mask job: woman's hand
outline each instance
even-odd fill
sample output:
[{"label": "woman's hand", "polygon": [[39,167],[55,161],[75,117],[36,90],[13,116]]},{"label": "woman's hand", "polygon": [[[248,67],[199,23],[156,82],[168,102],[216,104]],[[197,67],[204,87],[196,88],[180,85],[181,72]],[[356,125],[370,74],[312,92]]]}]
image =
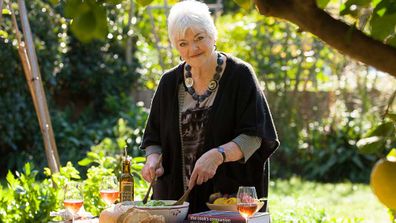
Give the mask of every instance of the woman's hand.
[{"label": "woman's hand", "polygon": [[202,155],[196,162],[192,173],[189,182],[189,188],[193,188],[196,184],[200,185],[205,182],[206,182],[214,176],[219,165],[221,165],[223,161],[223,157],[222,157],[221,153],[218,152],[217,149],[211,149]]},{"label": "woman's hand", "polygon": [[158,168],[156,170],[156,167],[160,157],[160,154],[156,153],[153,153],[146,157],[146,162],[142,170],[142,175],[144,179],[148,182],[150,182],[154,179],[155,175],[158,176],[162,176],[164,172],[164,170],[161,162]]}]

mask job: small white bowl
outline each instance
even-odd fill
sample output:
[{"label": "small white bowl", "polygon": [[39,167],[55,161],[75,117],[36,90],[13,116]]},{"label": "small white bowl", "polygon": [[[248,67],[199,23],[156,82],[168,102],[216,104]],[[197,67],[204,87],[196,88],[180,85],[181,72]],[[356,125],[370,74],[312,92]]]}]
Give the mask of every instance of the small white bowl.
[{"label": "small white bowl", "polygon": [[132,202],[134,207],[138,209],[145,210],[154,215],[160,215],[165,217],[165,221],[168,223],[176,223],[183,222],[184,220],[187,216],[189,207],[189,203],[185,202],[181,205],[171,206],[167,206],[172,204],[177,201],[175,200],[159,200],[164,202],[165,206],[145,206],[137,205],[135,204],[140,202]]}]

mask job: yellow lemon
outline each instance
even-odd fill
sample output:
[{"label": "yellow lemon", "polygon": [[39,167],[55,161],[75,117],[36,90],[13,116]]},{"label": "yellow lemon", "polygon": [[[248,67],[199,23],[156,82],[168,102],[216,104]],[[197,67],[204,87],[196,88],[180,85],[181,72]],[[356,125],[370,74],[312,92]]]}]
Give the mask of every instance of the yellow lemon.
[{"label": "yellow lemon", "polygon": [[227,202],[225,203],[229,205],[233,205],[237,204],[237,198],[233,197],[228,198],[225,202]]},{"label": "yellow lemon", "polygon": [[384,158],[377,161],[372,170],[371,174],[370,185],[374,193],[380,201],[387,207],[392,210],[396,210],[396,189],[395,191],[396,185],[396,159]]},{"label": "yellow lemon", "polygon": [[225,203],[227,199],[228,198],[219,197],[221,198],[217,198],[213,203],[214,204],[222,204],[220,205],[224,204],[225,204]]}]

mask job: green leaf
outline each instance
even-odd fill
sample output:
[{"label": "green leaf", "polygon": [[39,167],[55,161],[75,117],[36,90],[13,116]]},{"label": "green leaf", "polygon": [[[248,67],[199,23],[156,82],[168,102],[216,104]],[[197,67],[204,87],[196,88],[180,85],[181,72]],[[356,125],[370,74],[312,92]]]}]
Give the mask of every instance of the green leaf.
[{"label": "green leaf", "polygon": [[393,122],[384,122],[369,132],[368,136],[375,136],[386,137],[390,136],[395,132],[395,128]]},{"label": "green leaf", "polygon": [[357,12],[359,8],[366,7],[370,6],[371,0],[349,0],[340,6],[340,15],[351,15],[355,17],[357,16]]},{"label": "green leaf", "polygon": [[18,181],[11,172],[12,171],[8,171],[8,173],[6,177],[7,182],[8,182],[11,187],[11,188],[15,188],[19,183]]},{"label": "green leaf", "polygon": [[234,2],[235,2],[242,8],[246,10],[249,10],[250,9],[252,5],[252,1],[250,0],[234,0]]},{"label": "green leaf", "polygon": [[45,176],[51,176],[52,173],[51,172],[50,168],[46,167],[44,167],[44,172],[43,172]]},{"label": "green leaf", "polygon": [[145,157],[135,157],[134,159],[133,157],[133,162],[138,163],[143,163],[147,160],[146,159]]},{"label": "green leaf", "polygon": [[11,15],[11,14],[10,10],[9,10],[5,8],[2,9],[2,14],[5,15]]},{"label": "green leaf", "polygon": [[370,22],[371,28],[371,34],[375,39],[379,40],[383,40],[390,35],[394,34],[396,23],[396,14],[392,14],[390,15],[386,14],[382,16],[380,16],[376,14],[374,14]]},{"label": "green leaf", "polygon": [[93,152],[88,152],[87,155],[88,158],[92,160],[99,160],[100,158],[100,157],[97,153]]},{"label": "green leaf", "polygon": [[0,30],[0,37],[4,38],[5,39],[9,38],[8,37],[8,33],[6,31],[2,30]]},{"label": "green leaf", "polygon": [[391,149],[389,153],[388,153],[386,157],[387,159],[396,161],[396,148],[392,148],[394,149]]},{"label": "green leaf", "polygon": [[96,24],[94,33],[94,37],[97,39],[99,39],[104,40],[108,33],[108,29],[107,16],[106,9],[102,6],[98,6],[100,7],[97,7],[93,10],[95,18]]},{"label": "green leaf", "polygon": [[24,169],[26,175],[30,175],[31,171],[31,167],[29,162],[27,162],[26,164],[25,162]]},{"label": "green leaf", "polygon": [[85,158],[81,160],[77,163],[81,166],[87,166],[93,162],[94,161],[90,158]]},{"label": "green leaf", "polygon": [[90,6],[87,1],[75,0],[66,0],[66,2],[64,4],[64,13],[66,18],[70,18],[72,19],[78,16],[83,13],[90,11]]},{"label": "green leaf", "polygon": [[327,6],[330,1],[331,0],[316,0],[316,3],[319,8],[323,9]]},{"label": "green leaf", "polygon": [[379,153],[384,150],[384,147],[385,141],[384,137],[376,136],[370,136],[372,137],[364,138],[359,140],[356,145],[358,148],[360,153],[367,154],[372,154]]},{"label": "green leaf", "polygon": [[97,23],[96,22],[96,18],[94,13],[91,9],[90,11],[84,13],[73,19],[71,26],[71,30],[76,37],[81,41],[84,42],[88,42],[92,40],[95,34],[93,33],[95,32]]},{"label": "green leaf", "polygon": [[152,0],[136,0],[137,3],[142,6],[146,6],[152,3],[154,1]]},{"label": "green leaf", "polygon": [[112,157],[106,157],[103,162],[103,166],[107,168],[110,168],[114,166],[114,163],[117,161]]}]

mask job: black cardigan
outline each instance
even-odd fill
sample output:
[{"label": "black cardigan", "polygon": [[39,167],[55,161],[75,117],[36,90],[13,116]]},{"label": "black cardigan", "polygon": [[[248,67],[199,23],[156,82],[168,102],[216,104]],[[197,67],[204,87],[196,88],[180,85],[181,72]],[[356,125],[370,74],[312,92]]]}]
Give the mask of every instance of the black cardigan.
[{"label": "black cardigan", "polygon": [[[219,84],[219,88],[216,96],[206,125],[205,148],[209,150],[230,141],[240,134],[258,136],[262,138],[261,147],[250,157],[246,163],[236,162],[228,162],[220,165],[214,177],[204,184],[195,186],[189,196],[190,208],[188,212],[192,213],[207,210],[206,203],[211,193],[218,192],[230,194],[236,193],[239,186],[255,186],[259,197],[267,197],[269,176],[267,160],[279,145],[277,135],[269,109],[264,94],[261,90],[254,72],[249,64],[237,58],[227,55],[226,67]],[[184,62],[164,74],[154,95],[148,120],[146,126],[141,147],[143,149],[151,145],[158,145],[162,146],[164,174],[158,180],[154,187],[153,199],[171,199],[176,200],[180,198],[184,191],[183,187],[180,132],[178,95],[179,87],[183,80],[183,72]]]}]

